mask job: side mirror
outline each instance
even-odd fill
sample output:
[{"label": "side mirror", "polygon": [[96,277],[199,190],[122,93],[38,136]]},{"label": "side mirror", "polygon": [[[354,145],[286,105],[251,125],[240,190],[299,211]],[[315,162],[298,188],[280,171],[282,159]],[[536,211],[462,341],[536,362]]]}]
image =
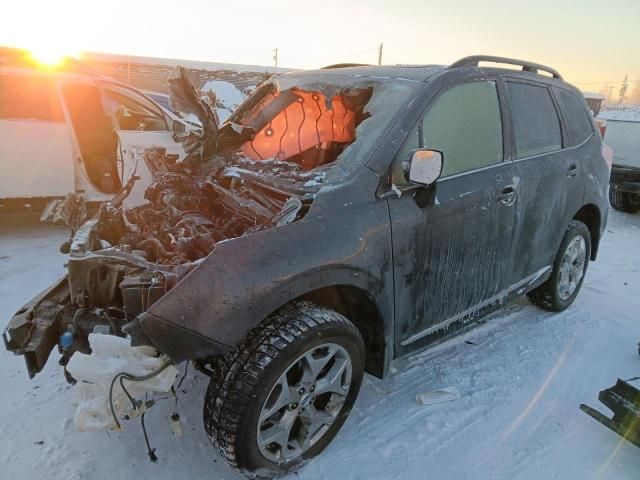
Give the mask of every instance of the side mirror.
[{"label": "side mirror", "polygon": [[413,152],[407,170],[409,182],[419,185],[427,186],[435,183],[442,173],[443,163],[443,152],[436,150],[420,149]]}]

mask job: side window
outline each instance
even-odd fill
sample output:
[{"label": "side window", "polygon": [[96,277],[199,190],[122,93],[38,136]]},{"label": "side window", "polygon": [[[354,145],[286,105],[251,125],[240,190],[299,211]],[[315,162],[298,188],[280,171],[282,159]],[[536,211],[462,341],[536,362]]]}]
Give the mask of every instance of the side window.
[{"label": "side window", "polygon": [[509,95],[514,126],[516,150],[516,158],[521,158],[562,149],[562,137],[559,117],[549,91],[546,87],[514,82],[507,82],[507,88]]},{"label": "side window", "polygon": [[572,146],[578,145],[588,138],[593,132],[591,117],[579,97],[574,93],[564,89],[558,88],[554,88],[563,116],[569,139],[569,145]]},{"label": "side window", "polygon": [[0,119],[7,119],[50,121],[54,122],[63,122],[64,120],[54,81],[50,78],[24,75],[0,75]]},{"label": "side window", "polygon": [[495,82],[487,81],[480,81],[453,86],[438,96],[423,118],[422,123],[416,131],[410,135],[401,148],[392,173],[392,179],[395,184],[405,184],[402,167],[402,163],[408,160],[412,150],[419,148],[427,148],[441,150],[444,154],[443,177],[501,162],[503,158],[502,124],[498,98]]},{"label": "side window", "polygon": [[105,87],[104,90],[106,96],[107,110],[115,114],[118,125],[121,130],[130,131],[167,131],[168,129],[165,118],[158,106],[144,97],[128,91],[124,89],[118,89]]}]

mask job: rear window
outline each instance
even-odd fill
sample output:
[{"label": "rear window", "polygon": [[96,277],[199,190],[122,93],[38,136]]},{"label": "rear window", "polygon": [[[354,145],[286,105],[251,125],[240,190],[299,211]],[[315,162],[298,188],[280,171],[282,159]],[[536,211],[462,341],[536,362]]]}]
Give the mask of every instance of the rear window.
[{"label": "rear window", "polygon": [[548,89],[544,87],[521,83],[507,82],[507,87],[509,95],[514,124],[516,149],[516,158],[521,158],[562,149],[562,139],[560,123],[552,98]]},{"label": "rear window", "polygon": [[565,122],[568,135],[569,145],[572,146],[578,145],[588,138],[593,132],[591,119],[579,97],[575,93],[559,88],[554,88]]},{"label": "rear window", "polygon": [[44,77],[13,75],[0,75],[0,118],[5,119],[36,120],[62,122],[63,117],[56,90],[54,80]]}]

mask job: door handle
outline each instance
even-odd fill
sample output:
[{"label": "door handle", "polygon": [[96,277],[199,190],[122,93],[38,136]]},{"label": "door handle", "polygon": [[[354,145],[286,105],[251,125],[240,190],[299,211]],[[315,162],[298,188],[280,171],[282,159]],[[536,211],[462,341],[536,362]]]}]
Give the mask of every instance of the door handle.
[{"label": "door handle", "polygon": [[577,165],[573,164],[574,165],[571,165],[567,171],[567,177],[572,178],[576,177],[577,175]]},{"label": "door handle", "polygon": [[498,196],[498,199],[501,204],[507,206],[511,206],[515,203],[516,197],[516,189],[514,185],[509,185],[504,187]]}]

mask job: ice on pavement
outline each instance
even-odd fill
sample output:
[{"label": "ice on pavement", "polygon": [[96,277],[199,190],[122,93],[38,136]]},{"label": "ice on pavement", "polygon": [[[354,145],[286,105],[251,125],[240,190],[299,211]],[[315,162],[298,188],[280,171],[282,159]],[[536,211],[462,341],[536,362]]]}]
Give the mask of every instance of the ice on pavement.
[{"label": "ice on pavement", "polygon": [[[614,384],[616,379],[640,375],[640,360],[636,345],[640,338],[640,215],[626,215],[612,210],[597,262],[591,263],[583,288],[572,308],[558,314],[543,311],[520,299],[497,312],[485,324],[457,338],[400,362],[395,372],[383,381],[367,376],[351,417],[328,448],[291,479],[383,480],[395,479],[482,480],[638,480],[640,476],[640,452],[578,409],[580,402],[600,407],[597,392]],[[148,461],[142,433],[136,424],[125,424],[125,432],[76,432],[73,427],[74,405],[55,352],[43,372],[30,382],[22,359],[2,350],[0,354],[0,462],[3,478],[18,480],[37,478],[98,479],[242,479],[221,461],[210,445],[202,425],[202,408],[208,377],[191,369],[178,394],[178,406],[185,437],[175,439],[167,420],[176,408],[173,399],[157,403],[146,415],[147,430],[160,461],[154,465]],[[49,226],[0,224],[0,308],[3,325],[17,308],[64,273],[65,257],[56,251],[68,233]],[[416,404],[415,395],[447,385],[456,386],[463,395],[458,401],[425,407]]]}]

